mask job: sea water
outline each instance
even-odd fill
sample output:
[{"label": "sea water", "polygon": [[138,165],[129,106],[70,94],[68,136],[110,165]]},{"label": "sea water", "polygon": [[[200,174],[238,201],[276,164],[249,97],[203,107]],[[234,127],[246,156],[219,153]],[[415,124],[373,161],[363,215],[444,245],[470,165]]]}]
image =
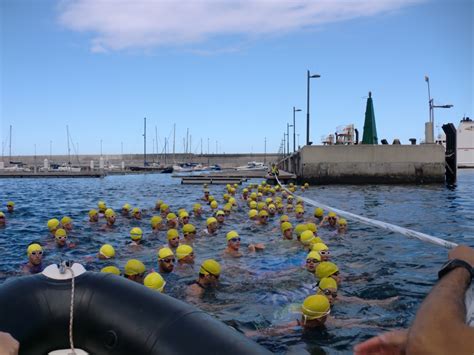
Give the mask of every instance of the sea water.
[{"label": "sea water", "polygon": [[[0,283],[11,277],[18,277],[22,266],[27,262],[26,247],[31,241],[48,241],[47,219],[71,216],[74,228],[69,238],[77,244],[74,249],[60,250],[52,246],[44,250],[45,265],[68,259],[84,264],[87,269],[96,271],[108,263],[97,259],[98,248],[108,242],[115,247],[117,255],[114,263],[122,269],[127,260],[132,257],[142,260],[148,269],[158,270],[156,251],[167,242],[165,231],[153,236],[149,222],[155,202],[161,198],[176,212],[180,207],[191,211],[193,203],[202,202],[202,186],[180,184],[180,180],[167,175],[144,175],[112,176],[100,179],[0,179],[0,202],[4,213],[7,200],[15,201],[15,212],[7,215],[7,227],[0,227]],[[340,321],[338,326],[329,326],[323,331],[302,334],[298,329],[278,336],[267,336],[264,332],[253,338],[274,353],[349,353],[355,344],[382,331],[408,326],[413,319],[420,304],[435,282],[438,270],[447,257],[446,249],[350,220],[347,233],[341,236],[321,229],[319,234],[331,249],[332,259],[340,268],[343,278],[339,295],[359,297],[356,301],[337,300],[330,315]],[[246,206],[237,198],[241,207],[229,217],[216,236],[198,238],[194,245],[197,264],[193,273],[167,276],[166,294],[185,301],[185,289],[196,277],[199,263],[206,258],[216,258],[223,266],[219,289],[196,305],[241,331],[258,330],[287,323],[298,318],[299,306],[306,296],[315,291],[316,279],[303,268],[306,252],[295,242],[281,240],[277,218],[271,219],[268,226],[257,227],[248,221]],[[474,224],[474,171],[460,170],[456,187],[451,189],[441,185],[356,185],[312,186],[301,195],[336,208],[419,231],[455,242],[473,246]],[[95,224],[88,223],[88,211],[96,206],[100,199],[117,212],[116,229],[103,231],[104,219]],[[225,259],[222,253],[226,246],[225,234],[232,229],[237,230],[242,238],[243,258]],[[136,250],[127,246],[130,228],[140,226],[144,232],[145,247]],[[121,206],[126,203],[145,209],[142,221],[134,221],[120,216]],[[245,253],[245,246],[252,241],[266,244],[265,251],[253,254]],[[223,207],[224,185],[209,185],[210,192]],[[199,231],[205,228],[205,218],[198,221],[191,219]],[[314,208],[306,205],[306,217],[311,217]],[[209,207],[204,205],[205,217],[211,216]],[[293,215],[290,222],[296,223]]]}]

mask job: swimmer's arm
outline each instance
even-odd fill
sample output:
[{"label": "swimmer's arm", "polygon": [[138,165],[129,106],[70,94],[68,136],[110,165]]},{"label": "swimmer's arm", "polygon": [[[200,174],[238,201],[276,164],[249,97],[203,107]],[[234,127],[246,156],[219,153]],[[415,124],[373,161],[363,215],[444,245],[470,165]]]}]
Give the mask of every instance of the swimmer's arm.
[{"label": "swimmer's arm", "polygon": [[253,330],[245,330],[244,332],[247,337],[270,336],[275,336],[282,335],[294,332],[294,328],[298,326],[298,324],[296,321],[292,321],[292,322],[268,328]]},{"label": "swimmer's arm", "polygon": [[400,297],[396,296],[385,299],[365,299],[354,296],[350,296],[338,295],[338,299],[344,302],[361,304],[362,303],[371,305],[375,305],[382,306],[387,305],[396,300]]},{"label": "swimmer's arm", "polygon": [[265,249],[265,245],[262,243],[258,243],[254,244],[249,244],[248,249],[250,252],[261,251]]},{"label": "swimmer's arm", "polygon": [[465,322],[466,309],[465,308],[464,298],[466,290],[470,282],[470,275],[468,271],[463,268],[456,268],[443,277],[434,287],[422,304],[410,329],[408,337],[407,353],[454,354],[472,354],[474,347],[474,328],[470,328]]}]

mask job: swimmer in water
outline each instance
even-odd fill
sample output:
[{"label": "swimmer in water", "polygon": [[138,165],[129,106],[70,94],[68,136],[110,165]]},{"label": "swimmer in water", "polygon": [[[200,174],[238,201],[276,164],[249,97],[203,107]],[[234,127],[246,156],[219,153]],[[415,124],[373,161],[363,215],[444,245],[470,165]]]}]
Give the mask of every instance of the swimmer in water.
[{"label": "swimmer in water", "polygon": [[306,270],[314,274],[316,270],[316,268],[319,264],[321,261],[321,257],[318,252],[314,251],[310,251],[306,257],[306,261],[305,266]]},{"label": "swimmer in water", "polygon": [[194,265],[195,260],[195,256],[192,247],[188,245],[184,244],[177,246],[176,252],[176,256],[178,261],[178,266],[193,265]]},{"label": "swimmer in water", "polygon": [[75,243],[72,242],[68,243],[67,240],[67,234],[65,230],[61,228],[60,228],[56,230],[55,235],[56,246],[59,248],[73,248],[75,247]]},{"label": "swimmer in water", "polygon": [[99,251],[98,256],[99,260],[106,260],[111,259],[115,257],[115,250],[112,245],[108,244],[103,244],[105,245],[102,245]]},{"label": "swimmer in water", "polygon": [[214,217],[209,217],[206,222],[206,229],[203,230],[203,235],[214,235],[217,233],[218,227],[218,223],[216,218]]},{"label": "swimmer in water", "polygon": [[89,222],[94,223],[99,221],[99,215],[97,210],[93,209],[91,209],[88,214],[89,218]]},{"label": "swimmer in water", "polygon": [[8,201],[6,207],[7,205],[7,211],[8,213],[12,213],[14,212],[15,204],[13,201]]},{"label": "swimmer in water", "polygon": [[136,207],[134,209],[133,207],[132,214],[132,218],[136,220],[141,220],[142,218],[142,212],[140,208]]},{"label": "swimmer in water", "polygon": [[334,279],[337,283],[339,286],[341,283],[341,277],[339,274],[339,269],[336,264],[332,263],[333,262],[324,261],[319,264],[316,268],[315,274],[318,279],[321,280],[324,278],[329,277]]},{"label": "swimmer in water", "polygon": [[6,218],[4,213],[2,212],[0,212],[0,226],[5,226],[6,224]]},{"label": "swimmer in water", "polygon": [[171,249],[171,250],[175,249],[179,246],[180,242],[179,234],[178,230],[173,228],[174,229],[169,229],[167,232],[167,237],[168,243],[167,247]]},{"label": "swimmer in water", "polygon": [[311,250],[319,253],[321,257],[321,261],[329,261],[330,259],[330,255],[331,255],[328,247],[326,244],[318,242],[319,243],[314,243]]},{"label": "swimmer in water", "polygon": [[346,219],[342,218],[340,218],[337,222],[337,230],[338,234],[344,234],[347,230],[347,223]]},{"label": "swimmer in water", "polygon": [[156,211],[160,211],[161,205],[163,204],[163,200],[158,200],[155,204],[154,210],[155,209]]},{"label": "swimmer in water", "polygon": [[127,203],[123,205],[121,210],[121,214],[122,216],[127,218],[130,217],[129,212],[130,214],[131,205]]},{"label": "swimmer in water", "polygon": [[198,219],[202,218],[202,212],[203,214],[202,205],[198,203],[197,203],[193,205],[193,216]]},{"label": "swimmer in water", "polygon": [[193,298],[202,296],[205,290],[215,289],[218,285],[221,272],[221,268],[220,264],[216,261],[212,259],[206,259],[201,265],[199,272],[198,279],[191,284],[186,290],[187,296]]},{"label": "swimmer in water", "polygon": [[292,240],[293,238],[293,228],[290,222],[283,222],[281,225],[281,230],[283,238],[284,239],[288,240]]},{"label": "swimmer in water", "polygon": [[221,228],[225,221],[225,212],[222,210],[220,210],[215,213],[215,216],[218,223],[219,228],[220,226]]},{"label": "swimmer in water", "polygon": [[162,203],[160,207],[160,211],[162,218],[166,218],[166,217],[170,211],[169,206],[167,204],[163,203]]},{"label": "swimmer in water", "polygon": [[315,219],[318,224],[322,222],[324,215],[324,210],[321,208],[319,207],[315,208],[315,209],[313,214]]},{"label": "swimmer in water", "polygon": [[128,244],[131,246],[138,246],[144,243],[142,239],[143,233],[142,229],[138,227],[135,227],[130,230],[130,234],[131,242]]},{"label": "swimmer in water", "polygon": [[164,274],[168,274],[172,272],[174,268],[175,259],[173,251],[169,248],[164,247],[166,248],[161,248],[158,252],[158,259],[159,269],[160,273]]},{"label": "swimmer in water", "polygon": [[145,276],[146,268],[144,264],[140,261],[136,259],[132,259],[128,260],[124,268],[124,277],[132,281],[142,284]]},{"label": "swimmer in water", "polygon": [[166,282],[160,274],[156,272],[151,272],[144,278],[143,283],[145,286],[153,290],[155,290],[163,294],[166,283]]},{"label": "swimmer in water", "polygon": [[[233,230],[233,231],[228,232],[226,236],[227,242],[227,247],[224,251],[224,255],[235,257],[240,257],[244,255],[239,251],[240,247],[241,238],[237,232]],[[264,249],[265,248],[263,244],[261,243],[257,243],[259,244],[249,244],[248,249],[251,252],[259,251]]]},{"label": "swimmer in water", "polygon": [[159,231],[167,228],[163,225],[163,221],[161,216],[153,216],[150,221],[152,230],[154,234],[155,233]]},{"label": "swimmer in water", "polygon": [[68,232],[72,231],[73,227],[72,220],[70,217],[66,216],[62,218],[61,221],[62,228],[66,230]]},{"label": "swimmer in water", "polygon": [[166,217],[167,223],[167,228],[170,229],[177,229],[179,225],[179,221],[178,218],[175,213],[168,213]]},{"label": "swimmer in water", "polygon": [[106,226],[110,228],[111,227],[115,224],[116,218],[116,216],[114,210],[109,208],[105,211],[106,225]]},{"label": "swimmer in water", "polygon": [[189,223],[190,217],[187,211],[183,211],[179,213],[179,224],[182,226]]},{"label": "swimmer in water", "polygon": [[322,219],[324,220],[321,221],[319,226],[321,227],[325,227],[329,228],[334,229],[337,227],[337,217],[336,213],[332,212],[329,212],[327,216]]},{"label": "swimmer in water", "polygon": [[301,306],[301,318],[295,320],[286,324],[281,325],[257,331],[245,331],[245,334],[250,337],[258,335],[275,336],[291,333],[299,330],[306,331],[313,329],[323,329],[330,313],[330,303],[327,297],[320,295],[311,295],[306,298]]},{"label": "swimmer in water", "polygon": [[43,257],[43,248],[37,243],[33,243],[28,246],[27,251],[28,263],[23,266],[22,271],[25,274],[34,274],[42,272],[44,268],[42,263]]},{"label": "swimmer in water", "polygon": [[258,218],[256,222],[256,225],[267,225],[268,223],[269,214],[268,213],[266,210],[261,210],[258,214]]},{"label": "swimmer in water", "polygon": [[185,244],[192,245],[195,239],[197,233],[196,230],[195,226],[191,224],[185,224],[182,229],[183,234],[184,238],[183,243]]},{"label": "swimmer in water", "polygon": [[60,225],[60,223],[58,219],[54,218],[49,220],[48,219],[47,226],[49,231],[52,237],[54,237],[56,232],[58,229]]}]

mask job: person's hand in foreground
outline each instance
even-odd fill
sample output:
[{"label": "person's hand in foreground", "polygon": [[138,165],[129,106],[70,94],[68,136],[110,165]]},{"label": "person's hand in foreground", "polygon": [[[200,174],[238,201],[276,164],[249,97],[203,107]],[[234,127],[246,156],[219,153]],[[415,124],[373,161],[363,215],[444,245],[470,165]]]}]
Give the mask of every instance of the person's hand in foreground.
[{"label": "person's hand in foreground", "polygon": [[17,355],[19,350],[19,342],[15,339],[8,333],[2,332],[0,330],[0,355]]},{"label": "person's hand in foreground", "polygon": [[384,355],[393,355],[404,354],[406,348],[408,337],[408,332],[407,328],[402,330],[396,330],[380,334],[363,342],[359,344],[354,347],[354,354],[357,355],[375,354]]}]

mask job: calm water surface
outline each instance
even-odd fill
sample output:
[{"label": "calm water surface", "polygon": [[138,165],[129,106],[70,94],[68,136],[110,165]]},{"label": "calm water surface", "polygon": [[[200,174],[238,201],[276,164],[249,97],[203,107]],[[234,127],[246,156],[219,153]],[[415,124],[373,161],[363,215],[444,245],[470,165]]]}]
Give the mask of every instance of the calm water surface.
[{"label": "calm water surface", "polygon": [[[116,264],[122,268],[128,258],[135,257],[141,259],[149,269],[157,269],[156,250],[166,242],[165,231],[153,238],[149,221],[155,201],[162,198],[175,211],[184,206],[189,212],[202,195],[202,186],[181,185],[179,180],[166,175],[136,175],[132,176],[112,176],[102,179],[0,179],[0,202],[4,211],[7,200],[14,200],[17,208],[13,215],[7,215],[7,226],[0,229],[0,283],[10,277],[18,277],[21,266],[27,262],[26,247],[30,241],[47,239],[46,220],[67,215],[74,220],[74,230],[69,236],[78,244],[75,249],[65,252],[50,248],[45,253],[46,264],[57,262],[61,259],[74,259],[93,271],[105,265],[94,258],[99,248],[105,242],[114,244],[117,254]],[[331,248],[334,262],[338,264],[344,278],[340,290],[341,295],[359,297],[358,301],[338,301],[330,315],[340,321],[337,326],[328,326],[325,331],[302,334],[298,331],[281,336],[261,336],[255,339],[261,344],[276,353],[350,353],[353,345],[383,330],[409,326],[420,303],[435,282],[437,271],[446,258],[447,251],[442,248],[349,220],[349,231],[341,238],[321,230],[320,235]],[[197,264],[210,256],[223,264],[222,282],[219,289],[197,305],[225,322],[243,330],[254,330],[284,323],[298,318],[298,306],[311,291],[315,283],[315,277],[302,269],[306,253],[294,242],[281,241],[276,217],[268,226],[256,228],[246,220],[247,208],[243,206],[226,223],[217,236],[199,239],[194,246]],[[460,171],[457,188],[449,189],[442,185],[418,186],[409,185],[389,186],[337,186],[311,187],[304,196],[350,212],[396,224],[455,242],[473,246],[474,226],[474,171]],[[266,243],[265,252],[226,261],[221,255],[226,245],[225,233],[234,228],[241,234],[243,245],[252,241]],[[103,200],[118,213],[116,228],[112,231],[101,231],[102,220],[94,227],[88,223],[87,213],[92,208],[96,208],[98,200]],[[196,273],[169,275],[166,291],[171,296],[184,299],[184,288],[196,277]],[[132,222],[119,216],[120,207],[126,203],[148,210],[141,222]],[[134,226],[141,226],[147,245],[139,251],[130,250],[125,244],[129,239],[129,230]],[[210,190],[222,206],[223,186],[211,186]],[[204,229],[203,221],[192,221],[198,229]],[[311,215],[313,207],[307,206],[307,216]],[[206,217],[211,215],[206,205]]]}]

